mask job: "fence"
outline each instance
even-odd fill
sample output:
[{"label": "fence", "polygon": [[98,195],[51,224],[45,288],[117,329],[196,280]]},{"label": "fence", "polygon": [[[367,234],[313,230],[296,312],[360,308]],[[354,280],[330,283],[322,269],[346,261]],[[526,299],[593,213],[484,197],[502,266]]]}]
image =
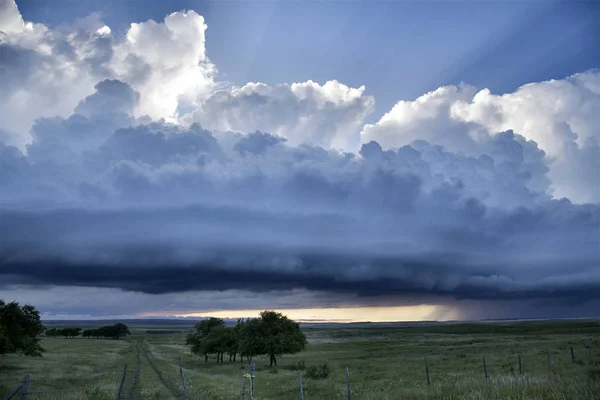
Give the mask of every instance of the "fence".
[{"label": "fence", "polygon": [[[251,380],[251,385],[250,400],[254,400],[254,394],[255,368],[254,362],[252,362],[250,366],[250,374],[246,373],[248,367],[244,367],[241,395],[241,400],[246,400],[247,380],[249,377]],[[352,394],[350,380],[350,372],[348,367],[345,368],[346,390],[347,400],[351,400]],[[297,370],[299,394],[300,400],[304,400],[304,389],[301,370]],[[426,356],[424,362],[425,379],[428,387],[431,387],[430,372]],[[482,374],[485,381],[488,381],[489,377],[485,356],[482,356]],[[507,362],[507,366],[510,372],[511,377],[515,378],[515,371],[512,358],[508,358]],[[523,366],[521,354],[518,354],[518,370],[519,376],[523,376]],[[551,372],[553,367],[549,349],[548,352],[548,371]],[[573,363],[577,362],[576,361],[575,353],[573,347],[570,347],[570,356]],[[590,363],[592,360],[592,350],[591,346],[586,346],[589,356]]]},{"label": "fence", "polygon": [[[251,373],[247,375],[245,367],[243,376],[244,378],[242,386],[241,399],[246,400],[245,395],[247,383],[247,378],[251,378],[252,385],[251,388],[251,395],[250,399],[254,400],[254,385],[255,375],[254,362],[251,365]],[[350,380],[350,372],[348,367],[345,368],[346,390],[347,400],[351,400],[352,394]],[[430,372],[426,356],[424,359],[424,378],[428,387],[431,387]],[[297,370],[299,394],[300,400],[304,400],[304,391],[301,371]],[[484,380],[488,382],[489,376],[485,356],[482,356],[482,375]],[[512,378],[515,378],[515,372],[512,358],[507,359],[507,366],[510,372]],[[518,356],[518,370],[519,376],[523,376],[523,365],[520,353]],[[552,372],[553,365],[551,359],[550,352],[548,349],[548,371]],[[573,347],[570,347],[570,357],[573,363],[577,362]],[[591,346],[586,346],[589,356],[589,360],[592,361],[592,350]]]},{"label": "fence", "polygon": [[[29,400],[30,398],[45,397],[49,395],[53,395],[57,398],[62,398],[67,390],[61,390],[57,392],[39,391],[32,390],[32,382],[31,375],[28,373],[23,376],[21,381],[9,394],[4,397],[4,400]],[[255,390],[256,370],[254,362],[250,362],[249,365],[244,367],[241,394],[241,400],[255,400]],[[175,398],[180,398],[184,400],[198,400],[188,394],[181,358],[179,357],[178,361],[180,380],[179,386],[180,394],[173,393]],[[127,395],[123,393],[124,384],[127,374],[127,365],[125,363],[121,377],[117,385],[116,394],[116,400],[127,400]],[[426,357],[424,359],[424,380],[429,388],[432,382],[436,377],[432,375]],[[345,371],[346,391],[347,399],[351,400],[352,393],[351,391],[350,370],[346,366]],[[301,370],[297,369],[299,396],[300,400],[304,400],[304,389]],[[482,356],[482,379],[488,381],[489,376],[487,368],[485,356]],[[506,365],[512,378],[515,378],[516,373],[512,358],[509,358]],[[524,375],[523,360],[519,353],[517,360],[518,370],[519,377]],[[547,350],[547,369],[552,374],[553,366],[550,350]],[[577,358],[574,348],[570,346],[570,356],[572,363],[576,363]],[[586,346],[590,362],[592,361],[592,350],[591,346]],[[139,367],[134,382],[135,383],[139,377]]]},{"label": "fence", "polygon": [[[27,373],[23,377],[20,384],[12,390],[9,394],[4,397],[4,400],[31,400],[41,398],[47,398],[49,397],[57,399],[63,399],[67,393],[81,393],[81,390],[74,390],[62,389],[58,391],[42,391],[36,390],[31,386],[35,386],[36,381],[31,378],[31,374]],[[40,386],[45,386],[41,384]]]},{"label": "fence", "polygon": [[13,399],[17,394],[21,395],[18,397],[21,399],[27,400],[30,389],[30,374],[25,374],[22,379],[21,383],[8,394],[5,398],[5,400],[8,400]]},{"label": "fence", "polygon": [[[39,398],[50,397],[58,399],[65,398],[68,392],[78,392],[81,396],[81,390],[75,390],[61,389],[57,391],[40,391],[32,390],[32,382],[31,375],[28,373],[23,376],[20,384],[13,389],[9,394],[4,397],[4,400],[33,400]],[[127,398],[123,391],[125,379],[127,375],[127,365],[125,363],[122,374],[117,386],[116,393],[116,400],[126,400]],[[180,389],[182,393],[178,398],[185,400],[197,400],[187,395],[186,385],[183,372],[183,368],[181,364],[181,359],[179,359],[180,375]],[[110,391],[114,393],[114,389],[105,389],[104,391]]]}]

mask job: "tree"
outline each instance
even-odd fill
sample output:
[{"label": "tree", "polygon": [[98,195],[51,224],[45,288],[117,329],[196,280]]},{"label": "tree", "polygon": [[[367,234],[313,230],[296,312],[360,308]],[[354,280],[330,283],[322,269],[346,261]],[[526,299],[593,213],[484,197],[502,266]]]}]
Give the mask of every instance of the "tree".
[{"label": "tree", "polygon": [[244,323],[243,319],[238,319],[236,324],[231,330],[230,339],[228,343],[228,347],[227,351],[232,362],[232,359],[235,363],[237,354],[241,351],[240,341],[241,337],[241,334]]},{"label": "tree", "polygon": [[261,319],[255,318],[253,319],[248,319],[243,325],[240,332],[239,343],[240,354],[243,362],[243,357],[247,357],[249,361],[255,356],[265,354],[264,335],[262,329]]},{"label": "tree", "polygon": [[233,338],[232,333],[232,328],[227,327],[223,326],[214,327],[204,339],[205,346],[204,351],[209,354],[216,354],[217,358],[217,362],[223,362],[223,357],[224,353],[228,351],[231,347],[231,342]]},{"label": "tree", "polygon": [[[205,358],[207,362],[209,354],[215,353],[220,347],[217,338],[219,337],[214,334],[211,337],[211,332],[225,327],[225,323],[222,319],[213,317],[201,321],[195,324],[195,332],[188,335],[186,339],[186,345],[191,346],[191,350],[193,354],[203,354]],[[217,359],[219,360],[220,353],[217,352]]]},{"label": "tree", "polygon": [[17,302],[6,303],[0,299],[0,354],[5,354],[9,352],[21,352],[25,355],[30,356],[40,356],[44,350],[41,346],[39,336],[45,331],[39,315],[39,311],[30,305],[19,306]]},{"label": "tree", "polygon": [[44,331],[45,336],[52,337],[60,336],[59,335],[60,331],[56,328],[49,328]]},{"label": "tree", "polygon": [[120,323],[116,324],[112,326],[113,334],[113,338],[114,336],[117,340],[121,337],[124,337],[130,334],[130,332],[126,324]]},{"label": "tree", "polygon": [[277,365],[277,357],[286,354],[292,354],[303,350],[307,343],[306,337],[300,329],[299,324],[274,311],[262,311],[259,318],[244,320],[238,320],[235,327],[226,327],[222,319],[212,318],[201,321],[195,325],[195,332],[188,335],[185,344],[191,346],[192,353],[204,355],[207,362],[210,354],[216,354],[218,362],[223,362],[223,354],[228,352],[230,361],[235,361],[236,356],[239,351],[242,361],[245,356],[251,361],[253,356],[264,355],[269,355],[270,366]]},{"label": "tree", "polygon": [[57,330],[57,334],[66,338],[73,338],[81,335],[82,328],[75,328],[71,327],[69,328],[65,328],[59,329]]},{"label": "tree", "polygon": [[98,328],[81,330],[83,328],[50,328],[45,331],[45,335],[50,337],[63,336],[66,338],[73,338],[81,335],[85,338],[95,337],[96,339],[103,338],[117,339],[117,340],[130,334],[130,332],[127,325],[120,323],[110,326],[103,326]]},{"label": "tree", "polygon": [[270,364],[268,366],[277,365],[276,357],[285,354],[293,354],[301,351],[306,347],[307,341],[306,337],[300,329],[299,324],[289,319],[282,314],[274,311],[264,311],[260,313],[260,321],[262,338],[263,352],[269,356]]},{"label": "tree", "polygon": [[212,330],[219,327],[224,327],[225,325],[224,321],[220,318],[211,317],[211,318],[203,320],[195,324],[196,333],[200,334],[202,336],[207,336],[210,332]]}]

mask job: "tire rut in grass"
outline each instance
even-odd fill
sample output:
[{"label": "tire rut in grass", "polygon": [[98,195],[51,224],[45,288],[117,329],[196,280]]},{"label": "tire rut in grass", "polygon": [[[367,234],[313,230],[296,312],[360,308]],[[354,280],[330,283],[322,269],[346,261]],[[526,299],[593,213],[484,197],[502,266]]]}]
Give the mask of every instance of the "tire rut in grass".
[{"label": "tire rut in grass", "polygon": [[160,371],[149,356],[147,351],[143,349],[143,355],[146,359],[151,369],[152,369],[163,386],[165,387],[172,397],[176,399],[183,398],[182,393],[175,389],[165,380]]},{"label": "tire rut in grass", "polygon": [[135,343],[136,357],[136,369],[134,375],[134,379],[127,393],[125,398],[131,400],[136,400],[141,399],[141,394],[134,392],[139,380],[141,373],[141,355],[140,357],[141,349],[141,345],[139,340]]}]

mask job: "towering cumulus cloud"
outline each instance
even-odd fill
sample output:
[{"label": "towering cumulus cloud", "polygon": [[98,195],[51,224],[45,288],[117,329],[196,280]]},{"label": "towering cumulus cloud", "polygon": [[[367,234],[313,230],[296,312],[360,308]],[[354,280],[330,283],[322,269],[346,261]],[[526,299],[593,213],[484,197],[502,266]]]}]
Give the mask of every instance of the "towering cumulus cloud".
[{"label": "towering cumulus cloud", "polygon": [[224,131],[250,132],[258,130],[270,132],[284,137],[294,144],[310,143],[321,146],[345,149],[356,149],[360,142],[359,132],[363,119],[373,110],[374,102],[373,97],[364,95],[365,87],[351,88],[336,81],[330,81],[322,85],[310,81],[302,83],[284,84],[273,87],[258,83],[249,83],[240,88],[216,92],[206,100],[202,107],[193,114],[192,119],[210,129]]},{"label": "towering cumulus cloud", "polygon": [[205,55],[205,31],[207,27],[203,17],[193,11],[172,13],[162,22],[149,21],[131,24],[124,37],[117,37],[95,16],[81,20],[70,30],[51,30],[43,25],[24,21],[12,0],[1,0],[0,16],[2,36],[0,42],[2,75],[0,81],[5,89],[0,100],[0,117],[7,140],[22,147],[29,139],[28,128],[36,118],[59,115],[65,117],[69,115],[80,100],[94,92],[94,86],[103,79],[118,79],[126,82],[141,94],[139,103],[134,111],[136,116],[147,115],[155,119],[177,120],[179,107],[193,107],[213,90],[214,66]]},{"label": "towering cumulus cloud", "polygon": [[[374,100],[363,87],[353,88],[336,81],[268,85],[257,82],[230,88],[214,79],[215,67],[206,55],[204,18],[193,11],[171,13],[163,22],[135,22],[119,37],[96,16],[78,21],[72,29],[55,30],[23,20],[13,2],[2,0],[0,10],[0,82],[3,88],[0,98],[0,291],[6,296],[26,295],[43,303],[46,311],[56,313],[130,314],[239,307],[241,298],[249,308],[427,304],[453,309],[452,317],[537,316],[569,312],[574,303],[582,316],[597,308],[600,295],[600,152],[600,72],[592,70],[556,81],[533,83],[501,96],[465,85],[442,87],[413,101],[400,101],[375,124],[364,125],[364,118],[374,110]],[[59,300],[64,285],[82,300],[68,305]]]},{"label": "towering cumulus cloud", "polygon": [[511,130],[536,143],[546,154],[552,193],[556,197],[567,197],[576,202],[599,202],[600,196],[600,70],[592,70],[560,80],[528,84],[511,93],[500,95],[491,94],[487,89],[480,90],[467,86],[458,87],[450,86],[440,88],[413,101],[401,101],[376,124],[365,126],[362,132],[363,140],[376,140],[384,146],[395,147],[410,144],[413,140],[424,139],[438,143],[449,149],[479,156],[486,151],[485,143],[500,132]]}]

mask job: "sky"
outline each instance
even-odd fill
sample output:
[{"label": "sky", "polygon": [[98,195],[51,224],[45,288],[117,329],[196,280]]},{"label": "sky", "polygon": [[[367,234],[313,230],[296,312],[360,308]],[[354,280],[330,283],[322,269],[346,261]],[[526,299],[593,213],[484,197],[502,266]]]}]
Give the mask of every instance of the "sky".
[{"label": "sky", "polygon": [[276,309],[302,321],[374,321],[463,320],[497,318],[598,317],[600,298],[600,7],[599,1],[207,1],[0,0],[0,213],[0,298],[34,304],[45,318],[75,319],[158,316],[255,316],[262,309]]}]

